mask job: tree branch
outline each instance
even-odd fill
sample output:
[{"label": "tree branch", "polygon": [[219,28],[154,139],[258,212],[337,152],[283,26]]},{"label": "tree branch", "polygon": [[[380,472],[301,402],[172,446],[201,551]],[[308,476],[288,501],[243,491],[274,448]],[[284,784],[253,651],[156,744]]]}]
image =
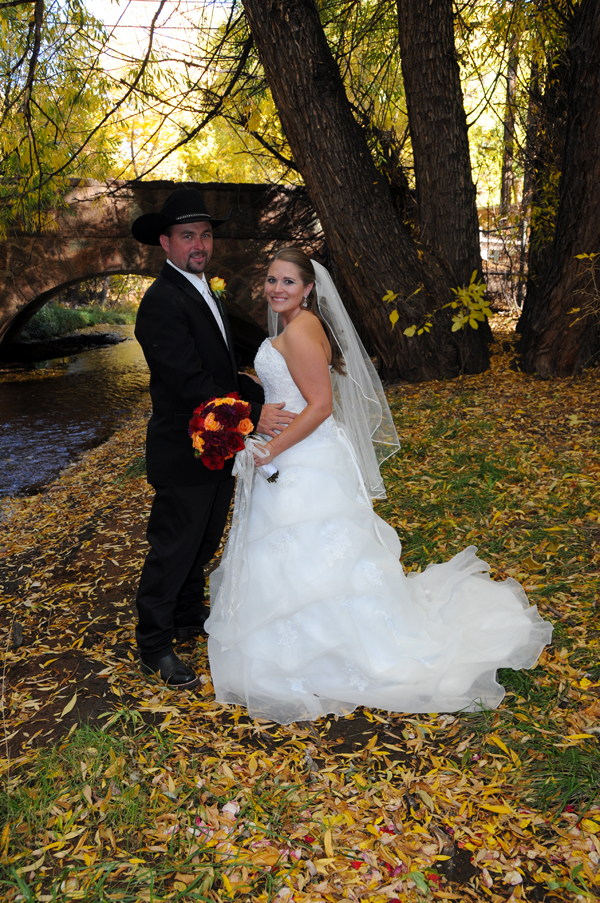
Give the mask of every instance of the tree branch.
[{"label": "tree branch", "polygon": [[0,10],[8,8],[16,7],[26,5],[30,5],[37,0],[6,0],[6,2],[0,2]]}]

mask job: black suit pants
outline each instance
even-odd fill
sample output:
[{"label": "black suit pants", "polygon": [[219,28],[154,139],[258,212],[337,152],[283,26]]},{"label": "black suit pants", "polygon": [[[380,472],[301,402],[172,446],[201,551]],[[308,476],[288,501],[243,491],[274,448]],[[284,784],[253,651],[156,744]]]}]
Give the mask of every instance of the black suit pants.
[{"label": "black suit pants", "polygon": [[211,559],[218,548],[225,526],[236,480],[232,477],[221,482],[189,487],[156,486],[146,536],[151,547],[143,567],[137,596],[138,624],[135,634],[141,655],[154,656],[171,649],[174,628],[196,625],[204,619],[203,601],[205,584],[204,567]]}]

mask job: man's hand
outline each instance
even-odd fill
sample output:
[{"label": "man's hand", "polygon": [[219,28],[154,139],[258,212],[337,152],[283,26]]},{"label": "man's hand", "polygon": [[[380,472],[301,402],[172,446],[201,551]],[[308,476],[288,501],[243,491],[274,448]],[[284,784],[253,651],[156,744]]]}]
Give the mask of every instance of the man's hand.
[{"label": "man's hand", "polygon": [[274,437],[293,421],[297,415],[289,411],[283,410],[285,402],[280,403],[263,405],[260,419],[256,429],[258,433]]},{"label": "man's hand", "polygon": [[238,375],[240,375],[248,377],[254,381],[257,384],[262,387],[262,383],[260,379],[256,376],[252,374],[244,372],[245,371],[238,371]]}]

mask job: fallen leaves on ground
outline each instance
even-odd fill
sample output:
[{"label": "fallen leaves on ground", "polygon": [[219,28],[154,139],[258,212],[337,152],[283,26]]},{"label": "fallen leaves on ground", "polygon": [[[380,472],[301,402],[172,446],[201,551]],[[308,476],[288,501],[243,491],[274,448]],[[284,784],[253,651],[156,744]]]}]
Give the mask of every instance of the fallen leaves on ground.
[{"label": "fallen leaves on ground", "polygon": [[508,695],[498,710],[471,714],[415,716],[360,709],[349,717],[285,726],[250,720],[242,709],[215,705],[204,643],[180,647],[202,676],[200,689],[183,697],[141,677],[135,655],[133,599],[145,548],[143,536],[152,493],[137,474],[147,412],[143,407],[108,443],[88,453],[40,496],[4,502],[1,547],[5,646],[3,692],[5,822],[0,837],[4,899],[167,900],[389,901],[438,900],[542,901],[593,900],[600,857],[600,807],[598,803],[600,687],[596,609],[600,529],[597,433],[600,393],[596,375],[546,382],[509,370],[510,336],[504,335],[489,373],[450,382],[398,387],[389,393],[404,448],[385,468],[389,498],[377,507],[401,535],[405,568],[415,570],[476,543],[498,578],[515,577],[555,627],[555,640],[533,671],[500,673]]}]

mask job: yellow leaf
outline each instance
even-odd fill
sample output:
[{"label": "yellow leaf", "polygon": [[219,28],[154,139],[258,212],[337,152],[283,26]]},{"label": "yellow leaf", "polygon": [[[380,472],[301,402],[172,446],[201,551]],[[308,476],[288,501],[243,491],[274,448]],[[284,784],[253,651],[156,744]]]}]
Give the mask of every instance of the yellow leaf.
[{"label": "yellow leaf", "polygon": [[383,300],[389,303],[390,302],[394,300],[398,297],[398,293],[394,293],[392,290],[388,290],[386,294],[383,296],[382,300]]},{"label": "yellow leaf", "polygon": [[523,559],[522,563],[528,570],[533,571],[539,571],[543,569],[544,565],[539,563],[534,560],[532,556],[528,556],[527,558]]},{"label": "yellow leaf", "polygon": [[248,764],[249,772],[252,777],[255,774],[257,769],[257,757],[253,754],[250,758]]},{"label": "yellow leaf", "polygon": [[2,834],[0,841],[0,847],[2,851],[0,854],[3,858],[7,856],[7,852],[9,840],[11,823],[7,822],[3,829]]},{"label": "yellow leaf", "polygon": [[416,793],[430,810],[431,812],[435,812],[435,806],[433,801],[430,795],[425,791],[417,787]]},{"label": "yellow leaf", "polygon": [[394,327],[399,318],[398,310],[394,310],[389,316],[390,321],[392,325],[392,329]]},{"label": "yellow leaf", "polygon": [[585,733],[577,733],[579,734],[568,735],[564,735],[566,740],[570,741],[583,739],[594,738],[595,734]]},{"label": "yellow leaf", "polygon": [[37,870],[43,863],[45,858],[45,852],[36,862],[30,865],[25,866],[16,870],[16,874],[19,875]]},{"label": "yellow leaf", "polygon": [[483,804],[482,802],[479,807],[489,811],[494,812],[500,814],[514,814],[512,809],[507,805]]},{"label": "yellow leaf", "polygon": [[415,335],[416,330],[416,326],[414,325],[413,325],[404,330],[403,334],[409,337],[411,337]]},{"label": "yellow leaf", "polygon": [[333,849],[331,829],[328,829],[324,837],[324,849],[327,857],[334,858],[334,853]]},{"label": "yellow leaf", "polygon": [[502,750],[507,756],[510,755],[509,750],[501,739],[496,735],[491,735],[488,739]]},{"label": "yellow leaf", "polygon": [[279,850],[272,847],[257,852],[252,855],[251,860],[255,865],[273,866],[277,863],[280,857]]},{"label": "yellow leaf", "polygon": [[587,831],[593,834],[597,834],[600,833],[600,825],[596,822],[589,819],[583,819],[582,823],[582,827]]},{"label": "yellow leaf", "polygon": [[61,719],[68,713],[73,709],[77,701],[77,690],[74,695],[70,701],[64,708],[59,717]]},{"label": "yellow leaf", "polygon": [[250,132],[256,131],[260,125],[261,121],[261,114],[259,110],[255,110],[248,120],[246,128]]},{"label": "yellow leaf", "polygon": [[191,874],[177,873],[175,876],[175,880],[181,882],[185,885],[189,885],[189,884],[193,883],[197,876]]}]

